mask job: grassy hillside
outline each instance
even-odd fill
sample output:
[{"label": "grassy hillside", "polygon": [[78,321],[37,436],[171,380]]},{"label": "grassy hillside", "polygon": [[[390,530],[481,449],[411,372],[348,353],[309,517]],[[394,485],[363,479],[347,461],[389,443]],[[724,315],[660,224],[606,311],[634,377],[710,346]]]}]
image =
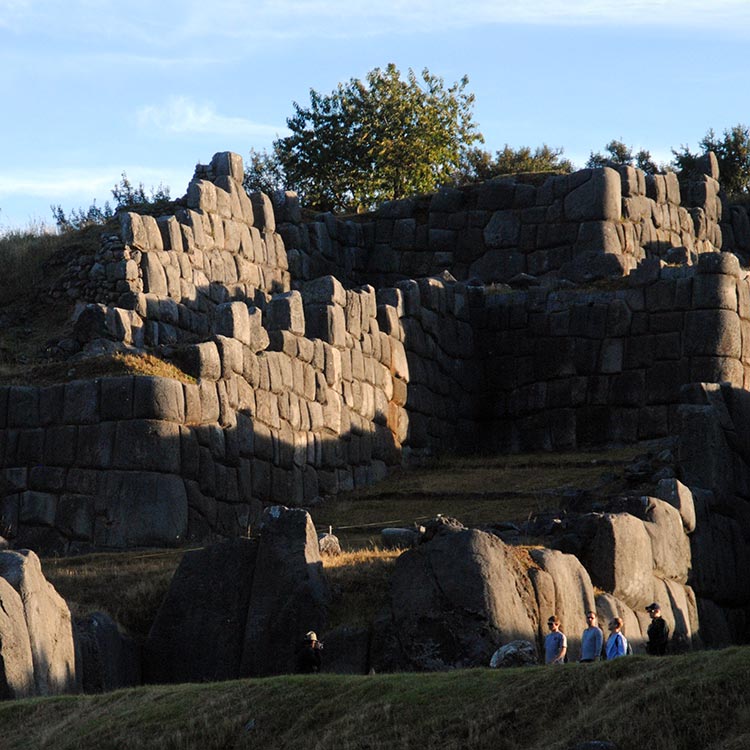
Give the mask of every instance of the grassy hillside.
[{"label": "grassy hillside", "polygon": [[563,750],[582,740],[609,739],[622,749],[653,746],[663,750],[739,750],[750,746],[750,649],[737,647],[718,652],[705,652],[670,658],[629,657],[610,663],[491,671],[483,669],[428,674],[286,677],[197,685],[143,687],[100,696],[36,699],[0,704],[0,745],[4,750],[98,748],[140,748],[223,750],[235,748],[370,750],[409,748],[520,750]]}]

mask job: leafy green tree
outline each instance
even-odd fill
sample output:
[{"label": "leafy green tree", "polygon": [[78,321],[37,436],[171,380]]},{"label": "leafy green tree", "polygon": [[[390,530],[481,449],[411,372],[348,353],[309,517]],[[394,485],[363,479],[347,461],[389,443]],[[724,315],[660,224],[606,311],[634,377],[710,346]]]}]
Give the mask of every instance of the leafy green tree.
[{"label": "leafy green tree", "polygon": [[102,225],[112,218],[120,210],[151,208],[161,208],[170,201],[170,192],[169,188],[160,183],[157,188],[152,187],[148,194],[142,182],[135,186],[123,171],[119,184],[118,182],[111,191],[115,204],[114,209],[108,200],[101,209],[97,204],[95,199],[88,208],[72,209],[67,215],[59,203],[50,207],[58,229],[62,232],[77,230],[94,225]]},{"label": "leafy green tree", "polygon": [[287,179],[288,186],[297,190],[308,205],[319,210],[362,211],[384,200],[400,198],[410,194],[433,191],[459,168],[463,154],[474,143],[483,140],[472,119],[474,96],[466,92],[467,76],[447,88],[442,78],[424,69],[419,78],[410,68],[404,81],[395,65],[390,64],[384,69],[376,68],[368,73],[365,80],[351,79],[326,96],[311,89],[309,106],[294,105],[295,114],[286,121],[291,134],[274,142],[274,156]]},{"label": "leafy green tree", "polygon": [[750,195],[750,128],[740,123],[733,127],[723,131],[723,135],[719,138],[711,128],[699,143],[700,152],[694,153],[686,146],[681,146],[679,150],[671,150],[674,156],[673,165],[677,171],[695,172],[697,159],[711,151],[715,153],[719,166],[721,185],[729,195]]},{"label": "leafy green tree", "polygon": [[552,148],[544,144],[532,152],[531,147],[511,148],[507,143],[502,150],[496,151],[494,157],[490,151],[478,148],[469,149],[463,157],[461,166],[455,176],[455,183],[462,184],[485,181],[501,175],[549,171],[567,173],[573,172],[573,165],[568,159],[562,158],[563,148]]},{"label": "leafy green tree", "polygon": [[656,164],[648,150],[642,149],[633,155],[632,149],[620,141],[612,140],[605,147],[605,153],[597,152],[591,152],[586,164],[586,168],[599,168],[607,166],[613,167],[624,166],[634,166],[649,174],[654,174],[660,171],[660,167]]},{"label": "leafy green tree", "polygon": [[251,148],[249,154],[249,159],[246,163],[243,185],[247,192],[258,192],[271,193],[277,190],[285,189],[289,183],[284,170],[275,152],[261,151]]}]

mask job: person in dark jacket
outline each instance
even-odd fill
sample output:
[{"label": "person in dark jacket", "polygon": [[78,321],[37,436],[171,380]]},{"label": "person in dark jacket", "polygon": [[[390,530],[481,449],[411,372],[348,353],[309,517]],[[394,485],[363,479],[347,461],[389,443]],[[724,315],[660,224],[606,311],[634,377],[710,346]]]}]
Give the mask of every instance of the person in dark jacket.
[{"label": "person in dark jacket", "polygon": [[296,654],[296,672],[299,674],[308,674],[319,673],[321,666],[321,651],[323,647],[322,643],[318,640],[315,631],[309,631],[306,635]]},{"label": "person in dark jacket", "polygon": [[649,614],[651,621],[647,632],[648,636],[647,653],[653,655],[661,656],[666,655],[670,632],[668,624],[661,615],[661,609],[659,603],[654,602],[645,608]]}]

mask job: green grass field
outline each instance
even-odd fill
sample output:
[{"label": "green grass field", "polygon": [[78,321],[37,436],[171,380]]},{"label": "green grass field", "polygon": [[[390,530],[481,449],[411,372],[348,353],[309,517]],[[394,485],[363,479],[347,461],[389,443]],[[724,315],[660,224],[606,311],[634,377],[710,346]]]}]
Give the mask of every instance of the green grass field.
[{"label": "green grass field", "polygon": [[750,746],[750,648],[738,648],[666,658],[630,657],[608,663],[502,670],[477,669],[441,673],[355,676],[294,676],[198,685],[150,686],[98,696],[71,696],[10,702],[0,705],[0,746],[5,750],[71,750],[84,748],[140,750],[144,748],[222,750],[233,748],[266,748],[276,750],[390,750],[394,748],[518,750],[563,750],[582,740],[610,740],[622,750],[652,746],[664,750],[739,750]]}]

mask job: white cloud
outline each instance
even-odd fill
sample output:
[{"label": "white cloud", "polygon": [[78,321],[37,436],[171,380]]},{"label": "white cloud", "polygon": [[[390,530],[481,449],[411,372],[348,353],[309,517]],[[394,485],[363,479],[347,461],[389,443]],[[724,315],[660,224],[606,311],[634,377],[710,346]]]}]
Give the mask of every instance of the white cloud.
[{"label": "white cloud", "polygon": [[173,195],[181,194],[190,178],[189,174],[174,170],[159,170],[152,167],[136,166],[126,167],[108,167],[84,169],[78,168],[59,168],[36,172],[34,177],[30,177],[28,172],[13,173],[7,171],[0,175],[0,198],[13,197],[27,197],[52,200],[57,202],[69,200],[101,200],[100,196],[111,200],[110,190],[119,182],[124,171],[132,182],[137,184],[143,182],[147,189],[162,183],[171,187]]},{"label": "white cloud", "polygon": [[[228,37],[255,38],[267,35],[277,38],[308,37],[315,34],[325,38],[344,36],[353,37],[372,34],[445,30],[508,23],[585,25],[592,24],[622,24],[632,26],[654,26],[678,28],[726,28],[729,32],[750,19],[750,4],[745,0],[714,0],[710,3],[700,0],[536,0],[532,2],[513,0],[475,0],[459,4],[452,0],[382,0],[376,4],[368,0],[258,0],[251,4],[241,0],[214,0],[210,6],[201,1],[185,2],[180,31],[185,36],[199,36],[209,33]],[[225,20],[217,25],[216,18]]]},{"label": "white cloud", "polygon": [[178,46],[186,40],[234,39],[255,41],[318,37],[325,39],[391,33],[415,33],[513,23],[555,25],[619,24],[628,27],[644,27],[709,29],[730,33],[747,32],[750,27],[750,4],[745,0],[559,0],[471,0],[460,4],[452,0],[343,0],[230,0],[165,0],[157,5],[148,0],[133,0],[126,6],[111,0],[70,0],[64,4],[56,0],[0,0],[0,27],[11,25],[29,33],[88,35],[121,43],[142,43],[161,48]]},{"label": "white cloud", "polygon": [[136,116],[139,127],[146,129],[153,128],[171,134],[202,134],[272,139],[286,129],[259,123],[244,118],[221,115],[215,109],[214,105],[209,103],[198,103],[185,96],[176,96],[168,99],[164,105],[151,105],[140,108]]},{"label": "white cloud", "polygon": [[114,185],[118,180],[112,178],[120,173],[116,171],[104,173],[100,170],[72,170],[58,169],[31,178],[27,173],[17,175],[5,173],[0,176],[0,197],[22,195],[42,198],[68,194],[98,193]]}]

